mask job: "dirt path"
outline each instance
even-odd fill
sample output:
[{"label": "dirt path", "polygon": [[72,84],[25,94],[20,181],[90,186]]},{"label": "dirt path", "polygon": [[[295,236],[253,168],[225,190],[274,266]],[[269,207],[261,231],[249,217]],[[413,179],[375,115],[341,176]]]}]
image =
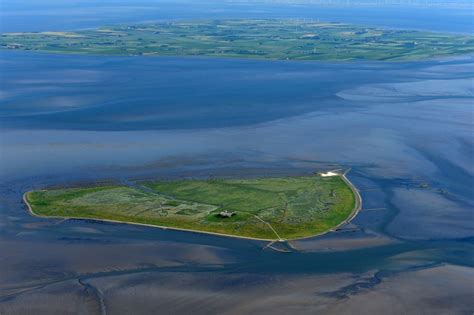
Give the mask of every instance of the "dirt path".
[{"label": "dirt path", "polygon": [[[49,219],[71,219],[86,220],[100,222],[106,222],[122,224],[130,224],[163,229],[164,230],[171,230],[191,232],[236,238],[263,241],[275,241],[275,239],[268,239],[242,236],[218,233],[199,230],[186,229],[173,227],[161,226],[149,224],[139,223],[106,219],[100,219],[84,217],[71,217],[49,216],[44,216],[35,214],[28,201],[28,192],[23,193],[23,202],[27,207],[28,211],[32,216]],[[349,217],[330,230],[317,234],[311,236],[293,239],[291,240],[298,240],[311,238],[323,235],[332,232],[351,221],[358,213],[361,209],[362,205],[362,199],[360,194],[356,187],[347,179],[346,174],[351,170],[349,169],[342,174],[338,174],[334,176],[340,176],[353,192],[355,197],[355,205]],[[270,224],[254,214],[256,219],[257,219],[269,227],[276,236],[278,241],[288,241],[282,238],[274,228]],[[136,187],[141,187],[148,192],[148,189],[137,184]]]},{"label": "dirt path", "polygon": [[280,241],[284,241],[284,239],[282,239],[276,231],[271,225],[271,224],[265,221],[256,215],[253,216],[258,219],[260,221],[267,225],[274,233],[277,237],[279,242]]}]

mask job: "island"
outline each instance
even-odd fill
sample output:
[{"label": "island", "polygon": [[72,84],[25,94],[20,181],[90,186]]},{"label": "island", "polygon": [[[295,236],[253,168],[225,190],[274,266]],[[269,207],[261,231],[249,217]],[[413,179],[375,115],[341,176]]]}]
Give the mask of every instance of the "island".
[{"label": "island", "polygon": [[157,227],[263,240],[280,241],[314,236],[333,230],[352,219],[361,207],[361,200],[358,191],[343,174],[336,172],[329,172],[315,175],[232,179],[224,178],[165,180],[102,185],[88,187],[60,188],[32,191],[24,193],[24,200],[32,215],[51,218],[64,218],[89,219],[137,224]]},{"label": "island", "polygon": [[78,31],[7,33],[0,34],[0,49],[34,51],[65,54],[173,56],[194,56],[231,57],[276,60],[302,60],[335,61],[366,60],[377,61],[407,61],[474,53],[474,37],[469,35],[451,34],[412,30],[390,29],[340,23],[332,23],[309,20],[293,20],[289,19],[277,20],[230,19],[228,20],[215,20],[173,21],[127,25],[116,25]]}]

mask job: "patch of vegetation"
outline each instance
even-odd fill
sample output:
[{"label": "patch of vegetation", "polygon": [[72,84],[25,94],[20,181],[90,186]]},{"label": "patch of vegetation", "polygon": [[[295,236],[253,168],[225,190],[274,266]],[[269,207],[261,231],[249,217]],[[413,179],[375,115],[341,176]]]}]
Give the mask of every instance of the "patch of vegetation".
[{"label": "patch of vegetation", "polygon": [[470,53],[474,53],[474,40],[473,36],[434,33],[423,31],[393,30],[338,23],[308,22],[297,20],[203,20],[201,21],[178,21],[149,24],[109,26],[98,29],[64,32],[4,33],[0,35],[0,49],[26,50],[59,53],[69,53],[111,55],[203,56],[232,57],[283,60],[413,60]]},{"label": "patch of vegetation", "polygon": [[[77,188],[34,191],[27,194],[28,201],[35,214],[43,216],[71,217],[105,219],[136,223],[140,223],[241,236],[269,239],[278,238],[272,228],[283,238],[290,239],[314,235],[329,230],[343,221],[349,216],[355,206],[355,197],[349,186],[339,177],[302,176],[298,177],[243,179],[184,180],[148,182],[144,184],[148,189],[122,186],[105,186],[90,188]],[[221,213],[234,213],[229,217],[224,217]]]}]

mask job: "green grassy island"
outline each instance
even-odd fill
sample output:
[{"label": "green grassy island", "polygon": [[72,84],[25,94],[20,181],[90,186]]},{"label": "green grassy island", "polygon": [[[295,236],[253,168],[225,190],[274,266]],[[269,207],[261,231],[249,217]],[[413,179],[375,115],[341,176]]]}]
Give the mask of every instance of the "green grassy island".
[{"label": "green grassy island", "polygon": [[34,191],[26,193],[24,199],[33,215],[44,217],[76,218],[106,220],[149,225],[242,237],[270,240],[292,239],[313,236],[330,230],[343,223],[354,215],[360,207],[360,198],[355,188],[343,175],[329,176],[315,176],[242,179],[179,180],[147,182],[142,185],[108,185],[93,187],[68,188]]},{"label": "green grassy island", "polygon": [[395,30],[338,23],[330,23],[296,20],[202,20],[200,21],[178,21],[147,24],[109,26],[96,29],[64,32],[0,33],[0,49],[39,51],[45,52],[105,55],[133,55],[233,57],[278,60],[327,60],[338,61],[357,60],[404,61],[474,53],[474,37],[468,35],[448,34],[408,30]]}]

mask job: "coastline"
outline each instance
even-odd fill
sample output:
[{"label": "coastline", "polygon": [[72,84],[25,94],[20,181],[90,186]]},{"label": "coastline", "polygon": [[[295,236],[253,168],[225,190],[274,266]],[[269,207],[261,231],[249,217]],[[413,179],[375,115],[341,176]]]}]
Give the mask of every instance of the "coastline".
[{"label": "coastline", "polygon": [[351,222],[355,218],[362,208],[362,198],[358,190],[346,176],[350,169],[339,175],[352,191],[354,195],[354,207],[352,211],[348,217],[343,221],[334,227],[326,231],[310,236],[302,237],[293,239],[289,239],[289,241],[293,241],[302,240],[308,239],[325,235],[329,233],[334,232],[341,227]]},{"label": "coastline", "polygon": [[287,241],[294,241],[308,239],[321,236],[335,231],[342,226],[351,222],[358,214],[362,207],[362,198],[358,190],[346,176],[350,169],[342,174],[336,175],[341,177],[345,183],[349,186],[354,195],[354,207],[348,217],[343,221],[334,227],[326,231],[314,235],[297,238],[287,239],[269,239],[252,237],[226,234],[208,231],[187,229],[174,227],[170,227],[150,224],[134,222],[105,219],[79,217],[47,216],[39,215],[34,212],[28,201],[28,195],[30,191],[25,192],[22,197],[24,205],[25,204],[30,215],[34,217],[46,219],[63,219],[86,220],[98,222],[104,222],[118,224],[123,224],[140,226],[156,228],[164,230],[172,230],[177,231],[198,233],[211,235],[258,241],[273,242],[278,241],[282,242]]}]

